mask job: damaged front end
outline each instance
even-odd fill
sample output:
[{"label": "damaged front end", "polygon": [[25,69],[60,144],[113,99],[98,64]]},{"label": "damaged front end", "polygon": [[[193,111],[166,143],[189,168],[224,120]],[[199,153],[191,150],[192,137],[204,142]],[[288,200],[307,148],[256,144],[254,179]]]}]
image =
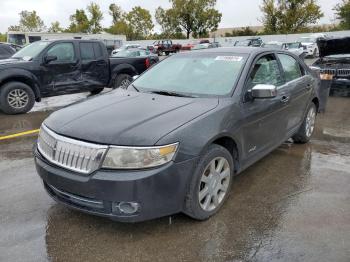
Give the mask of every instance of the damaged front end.
[{"label": "damaged front end", "polygon": [[331,94],[340,91],[346,95],[346,96],[350,96],[350,37],[343,37],[345,38],[329,39],[320,39],[317,43],[319,48],[320,58],[311,66],[315,69],[319,69],[321,80],[326,81],[331,81]]}]

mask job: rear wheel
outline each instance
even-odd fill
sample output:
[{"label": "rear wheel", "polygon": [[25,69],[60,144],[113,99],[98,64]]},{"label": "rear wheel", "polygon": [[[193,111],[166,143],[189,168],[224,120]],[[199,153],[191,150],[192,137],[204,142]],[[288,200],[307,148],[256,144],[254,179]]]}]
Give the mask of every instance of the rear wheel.
[{"label": "rear wheel", "polygon": [[313,133],[315,125],[316,115],[316,107],[314,103],[311,103],[308,109],[307,113],[301,126],[298,132],[292,137],[295,143],[305,143],[309,142]]},{"label": "rear wheel", "polygon": [[220,209],[227,197],[230,189],[233,176],[233,159],[228,150],[221,146],[217,145],[211,145],[205,154],[200,159],[192,179],[188,194],[187,193],[185,213],[191,217],[198,220],[204,220],[215,214]]},{"label": "rear wheel", "polygon": [[113,88],[120,88],[127,89],[130,84],[132,83],[133,79],[130,75],[126,74],[121,74],[117,76],[114,82],[114,84]]},{"label": "rear wheel", "polygon": [[9,82],[0,88],[0,108],[4,113],[9,114],[18,114],[25,113],[31,110],[34,105],[35,101],[35,96],[33,90],[27,85],[23,83],[19,82]]},{"label": "rear wheel", "polygon": [[100,93],[105,89],[103,88],[98,88],[96,89],[95,89],[91,91],[90,92],[91,95],[96,95]]}]

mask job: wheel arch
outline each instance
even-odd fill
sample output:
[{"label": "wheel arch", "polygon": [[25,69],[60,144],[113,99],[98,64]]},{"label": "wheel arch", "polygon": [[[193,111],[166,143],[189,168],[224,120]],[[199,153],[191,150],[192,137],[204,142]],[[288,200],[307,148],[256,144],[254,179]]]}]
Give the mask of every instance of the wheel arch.
[{"label": "wheel arch", "polygon": [[35,96],[35,99],[38,103],[41,99],[41,95],[38,82],[35,78],[34,76],[23,74],[10,74],[12,75],[8,75],[5,77],[0,78],[0,88],[7,83],[12,82],[20,82],[25,84],[29,86],[33,91]]},{"label": "wheel arch", "polygon": [[237,139],[226,133],[223,133],[212,138],[206,145],[203,150],[201,154],[205,151],[206,151],[209,146],[213,144],[219,145],[223,147],[229,151],[234,161],[234,172],[236,173],[240,168],[241,147],[240,144]]}]

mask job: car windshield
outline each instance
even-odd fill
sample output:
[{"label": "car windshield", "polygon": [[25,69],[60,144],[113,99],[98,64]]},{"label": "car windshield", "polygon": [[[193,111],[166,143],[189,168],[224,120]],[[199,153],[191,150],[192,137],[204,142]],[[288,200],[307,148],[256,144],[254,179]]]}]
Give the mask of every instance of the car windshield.
[{"label": "car windshield", "polygon": [[18,58],[29,61],[39,54],[46,46],[50,44],[50,42],[46,41],[37,41],[39,42],[35,42],[23,48],[16,53],[11,57],[16,58]]},{"label": "car windshield", "polygon": [[296,49],[300,47],[300,43],[287,43],[286,45],[288,49]]},{"label": "car windshield", "polygon": [[140,91],[149,92],[159,91],[190,95],[191,96],[226,95],[231,92],[239,75],[240,71],[246,60],[247,55],[243,54],[221,53],[213,53],[195,52],[191,54],[181,55],[176,55],[168,58],[161,62],[145,73],[133,82],[134,87]]}]

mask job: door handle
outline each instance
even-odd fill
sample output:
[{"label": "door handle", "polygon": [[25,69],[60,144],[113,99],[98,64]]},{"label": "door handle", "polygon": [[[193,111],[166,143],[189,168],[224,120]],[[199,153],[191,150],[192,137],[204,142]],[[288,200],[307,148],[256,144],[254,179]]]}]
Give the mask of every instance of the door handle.
[{"label": "door handle", "polygon": [[105,61],[99,61],[95,64],[98,66],[101,66],[106,64]]},{"label": "door handle", "polygon": [[283,103],[287,103],[288,102],[290,97],[285,95],[282,96],[280,101]]}]

